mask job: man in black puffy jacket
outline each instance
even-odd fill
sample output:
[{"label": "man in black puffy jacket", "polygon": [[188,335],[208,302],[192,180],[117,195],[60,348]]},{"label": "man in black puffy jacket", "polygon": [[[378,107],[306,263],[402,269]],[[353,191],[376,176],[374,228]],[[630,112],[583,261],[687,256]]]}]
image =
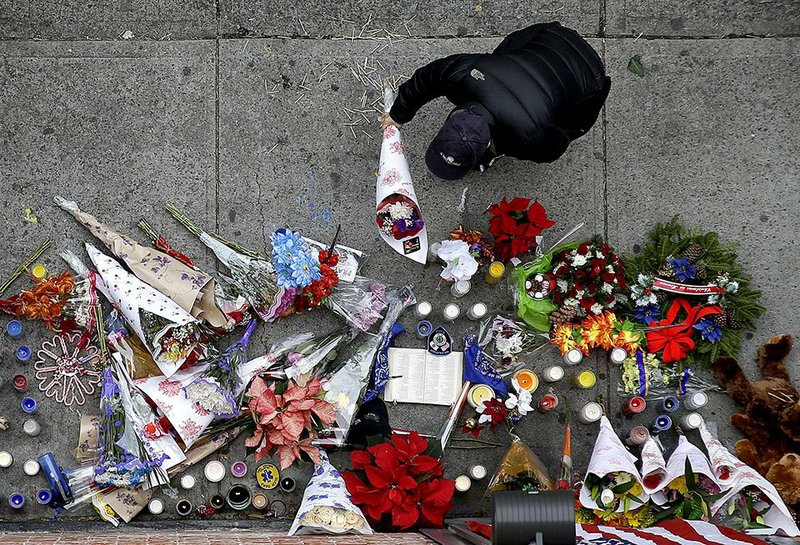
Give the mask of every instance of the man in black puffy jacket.
[{"label": "man in black puffy jacket", "polygon": [[397,98],[389,114],[382,117],[383,127],[390,123],[399,126],[410,121],[424,104],[442,95],[456,105],[426,152],[426,164],[437,177],[453,180],[461,178],[474,168],[482,171],[498,157],[504,155],[537,162],[553,162],[565,152],[570,142],[586,133],[594,123],[608,95],[611,83],[600,58],[591,46],[574,31],[555,22],[534,25],[511,34],[490,54],[458,54],[439,59],[415,71],[411,79],[400,86]]}]

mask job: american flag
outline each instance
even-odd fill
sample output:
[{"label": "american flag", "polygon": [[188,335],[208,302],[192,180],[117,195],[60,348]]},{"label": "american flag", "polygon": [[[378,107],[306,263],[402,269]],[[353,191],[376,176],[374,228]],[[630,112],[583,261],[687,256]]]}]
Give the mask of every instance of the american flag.
[{"label": "american flag", "polygon": [[673,519],[662,523],[658,526],[642,529],[621,528],[605,526],[589,525],[576,525],[577,545],[767,545],[764,541],[732,529],[700,521],[688,521],[680,519]]}]

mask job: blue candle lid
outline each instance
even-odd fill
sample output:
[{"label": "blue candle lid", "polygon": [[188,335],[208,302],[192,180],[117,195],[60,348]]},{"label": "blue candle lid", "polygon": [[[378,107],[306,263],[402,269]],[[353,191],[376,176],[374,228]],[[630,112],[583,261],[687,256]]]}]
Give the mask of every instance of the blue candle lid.
[{"label": "blue candle lid", "polygon": [[17,348],[16,355],[19,360],[24,362],[29,360],[31,356],[31,350],[29,346],[25,345],[22,345]]},{"label": "blue candle lid", "polygon": [[34,413],[38,409],[38,405],[35,399],[31,397],[26,397],[21,400],[21,407],[24,412],[30,414]]},{"label": "blue candle lid", "polygon": [[37,502],[43,505],[47,505],[51,502],[53,495],[49,489],[44,488],[37,491],[36,497]]},{"label": "blue candle lid", "polygon": [[21,322],[17,320],[11,320],[7,325],[7,332],[10,336],[15,338],[21,336],[23,331],[23,327]]},{"label": "blue candle lid", "polygon": [[25,500],[24,496],[17,492],[15,492],[8,496],[8,502],[11,507],[15,509],[18,509],[24,506]]}]

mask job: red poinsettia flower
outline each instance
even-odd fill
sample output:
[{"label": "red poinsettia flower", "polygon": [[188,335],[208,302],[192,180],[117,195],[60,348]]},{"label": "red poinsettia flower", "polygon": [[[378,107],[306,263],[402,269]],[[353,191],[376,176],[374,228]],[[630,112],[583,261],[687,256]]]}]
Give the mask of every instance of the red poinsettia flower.
[{"label": "red poinsettia flower", "polygon": [[508,414],[508,410],[503,402],[495,398],[488,400],[484,401],[482,405],[477,408],[477,412],[481,414],[478,421],[479,424],[489,424],[494,433],[496,426],[504,421]]},{"label": "red poinsettia flower", "polygon": [[469,426],[464,424],[461,429],[462,434],[471,434],[474,438],[478,438],[480,434],[484,428],[479,425]]},{"label": "red poinsettia flower", "polygon": [[536,200],[531,206],[531,199],[516,197],[509,201],[505,198],[501,201],[490,206],[487,210],[491,215],[489,231],[495,237],[495,252],[499,260],[506,261],[514,257],[528,252],[536,246],[536,238],[545,229],[550,227],[556,223],[547,217],[544,207]]},{"label": "red poinsettia flower", "polygon": [[393,527],[404,530],[420,523],[430,526],[442,526],[444,514],[452,507],[451,501],[454,490],[454,481],[439,478],[443,473],[443,468],[438,460],[424,454],[429,443],[415,432],[407,435],[393,434],[391,440],[350,454],[354,470],[362,472],[363,477],[352,471],[343,471],[343,478],[354,502],[362,507],[367,517],[374,521],[381,521],[388,515]]}]

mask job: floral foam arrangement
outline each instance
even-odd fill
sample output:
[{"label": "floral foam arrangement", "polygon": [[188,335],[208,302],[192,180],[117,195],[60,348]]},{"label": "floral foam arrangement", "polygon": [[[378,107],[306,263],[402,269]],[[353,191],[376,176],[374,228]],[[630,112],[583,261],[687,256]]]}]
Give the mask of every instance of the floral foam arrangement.
[{"label": "floral foam arrangement", "polygon": [[574,249],[565,249],[555,255],[552,262],[552,268],[547,278],[554,302],[559,308],[549,317],[553,323],[565,323],[574,322],[587,317],[598,316],[609,310],[614,310],[618,303],[627,301],[623,291],[626,286],[624,262],[616,255],[611,247],[596,237],[590,241],[583,242]]},{"label": "floral foam arrangement", "polygon": [[631,291],[632,312],[638,321],[655,329],[648,333],[647,350],[652,353],[660,353],[665,362],[687,360],[708,367],[714,359],[723,354],[736,357],[740,351],[741,331],[754,329],[754,321],[766,310],[758,303],[761,293],[750,286],[750,278],[739,266],[734,244],[722,244],[716,232],[702,233],[698,228],[688,229],[673,218],[669,223],[656,225],[649,236],[649,241],[639,254],[626,256],[627,268],[626,274]]}]

